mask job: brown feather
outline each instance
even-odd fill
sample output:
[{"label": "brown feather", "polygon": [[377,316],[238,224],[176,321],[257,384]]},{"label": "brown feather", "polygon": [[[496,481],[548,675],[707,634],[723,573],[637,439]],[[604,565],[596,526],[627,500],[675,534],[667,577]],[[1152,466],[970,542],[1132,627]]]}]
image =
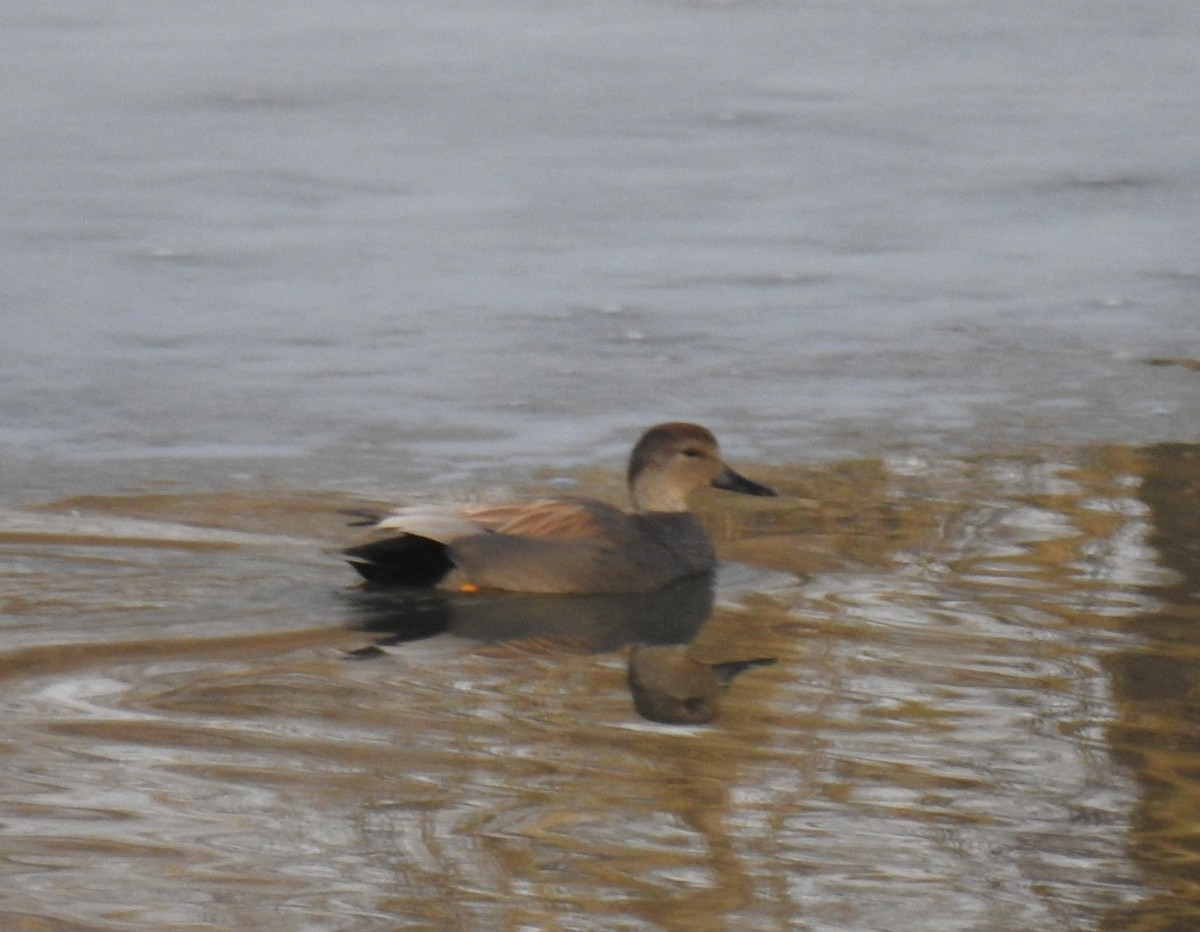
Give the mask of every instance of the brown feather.
[{"label": "brown feather", "polygon": [[561,541],[591,539],[609,531],[613,523],[613,516],[623,520],[624,515],[616,509],[598,502],[588,502],[566,499],[544,499],[531,501],[474,507],[463,510],[462,515],[497,533],[526,538]]}]

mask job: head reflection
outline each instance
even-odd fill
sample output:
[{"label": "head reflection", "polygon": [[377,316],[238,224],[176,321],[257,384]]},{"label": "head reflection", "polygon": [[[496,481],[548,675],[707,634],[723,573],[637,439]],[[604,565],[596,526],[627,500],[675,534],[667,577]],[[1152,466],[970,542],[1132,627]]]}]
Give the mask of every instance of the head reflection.
[{"label": "head reflection", "polygon": [[704,574],[649,593],[557,596],[476,593],[467,595],[427,590],[363,589],[349,594],[353,627],[375,635],[372,644],[348,656],[362,658],[381,653],[381,649],[444,634],[487,643],[529,641],[558,645],[577,652],[607,653],[631,646],[627,679],[637,713],[648,720],[665,724],[702,724],[712,721],[718,712],[719,697],[739,671],[771,661],[765,659],[705,664],[689,657],[689,647],[711,615],[714,603],[713,576]]},{"label": "head reflection", "polygon": [[717,716],[720,697],[736,675],[749,668],[774,663],[773,657],[717,663],[702,662],[689,656],[689,645],[658,645],[636,644],[631,651],[628,672],[628,681],[636,711],[645,719],[664,724],[707,724]]}]

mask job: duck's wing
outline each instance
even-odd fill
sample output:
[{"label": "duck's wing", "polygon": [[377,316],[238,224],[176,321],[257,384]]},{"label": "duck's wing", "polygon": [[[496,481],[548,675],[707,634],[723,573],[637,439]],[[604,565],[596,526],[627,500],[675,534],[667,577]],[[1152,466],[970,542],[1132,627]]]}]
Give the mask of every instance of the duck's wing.
[{"label": "duck's wing", "polygon": [[469,517],[462,509],[444,506],[412,506],[399,509],[383,517],[371,527],[370,536],[376,539],[406,535],[423,538],[444,544],[448,544],[463,537],[486,532],[489,528],[484,524]]},{"label": "duck's wing", "polygon": [[617,509],[599,502],[579,499],[542,499],[533,501],[471,507],[464,512],[465,516],[497,534],[540,540],[565,541],[594,539],[611,536],[614,524],[620,524],[628,519]]},{"label": "duck's wing", "polygon": [[[588,500],[546,499],[523,502],[459,507],[417,506],[398,510],[377,523],[371,532],[371,542],[344,551],[359,572],[371,581],[405,585],[439,585],[543,593],[639,591],[654,585],[639,564],[636,532],[630,517],[614,507]],[[431,572],[413,572],[428,565]]]},{"label": "duck's wing", "polygon": [[541,499],[521,502],[460,506],[414,506],[398,509],[374,523],[371,536],[413,535],[448,544],[476,534],[491,533],[542,540],[566,541],[588,539],[611,534],[613,524],[626,519],[619,510],[599,502],[568,499]]}]

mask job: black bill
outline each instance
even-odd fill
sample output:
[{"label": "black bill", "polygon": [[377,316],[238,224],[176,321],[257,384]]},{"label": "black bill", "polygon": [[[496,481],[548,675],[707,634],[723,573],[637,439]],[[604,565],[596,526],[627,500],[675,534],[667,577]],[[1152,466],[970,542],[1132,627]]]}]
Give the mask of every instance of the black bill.
[{"label": "black bill", "polygon": [[713,480],[711,485],[718,489],[756,496],[778,496],[777,492],[769,487],[745,478],[727,466],[724,471]]}]

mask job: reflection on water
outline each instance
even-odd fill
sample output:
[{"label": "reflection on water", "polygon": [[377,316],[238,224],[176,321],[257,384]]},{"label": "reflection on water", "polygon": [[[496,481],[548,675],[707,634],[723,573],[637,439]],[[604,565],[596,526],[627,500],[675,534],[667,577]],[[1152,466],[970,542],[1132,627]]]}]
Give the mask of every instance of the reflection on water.
[{"label": "reflection on water", "polygon": [[[1200,447],[1114,448],[957,460],[893,459],[765,470],[784,498],[701,510],[727,560],[718,579],[636,599],[418,598],[348,590],[337,548],[344,495],[299,493],[152,494],[70,500],[0,517],[3,556],[0,772],[0,923],[4,928],[219,929],[233,928],[992,929],[1188,929],[1200,922],[1195,814],[1200,785],[1197,593],[1200,589]],[[387,655],[356,664],[346,654],[387,641]]]},{"label": "reflection on water", "polygon": [[773,663],[774,658],[756,658],[748,660],[714,663],[695,660],[685,645],[635,644],[629,653],[628,680],[637,712],[648,720],[665,724],[703,724],[711,722],[716,716],[722,691],[729,686],[736,675],[748,669]]},{"label": "reflection on water", "polygon": [[650,593],[560,596],[514,595],[504,593],[467,595],[431,590],[368,588],[351,592],[346,598],[352,609],[351,622],[358,628],[382,635],[380,642],[395,644],[444,632],[479,641],[542,641],[585,652],[615,651],[630,643],[685,644],[691,641],[712,612],[714,579],[706,576],[681,581],[663,589]]},{"label": "reflection on water", "polygon": [[590,652],[615,651],[629,644],[628,682],[637,712],[649,720],[666,724],[704,724],[716,718],[720,695],[739,671],[773,662],[767,658],[716,662],[695,660],[689,647],[713,611],[715,578],[705,576],[683,580],[649,593],[552,596],[497,594],[465,595],[438,591],[367,587],[350,595],[355,627],[382,635],[370,645],[351,652],[357,658],[379,655],[381,645],[394,645],[448,633],[485,642],[519,642],[552,644],[559,648]]},{"label": "reflection on water", "polygon": [[1165,444],[1144,451],[1145,472],[1138,494],[1148,507],[1151,530],[1147,539],[1157,552],[1160,564],[1177,573],[1175,580],[1158,588],[1160,599],[1152,610],[1131,616],[1126,623],[1137,641],[1105,658],[1118,714],[1109,731],[1115,757],[1137,773],[1141,792],[1131,818],[1131,852],[1141,868],[1160,893],[1113,917],[1111,929],[1181,929],[1197,927],[1200,898],[1200,826],[1195,817],[1200,808],[1200,597],[1200,445]]}]

